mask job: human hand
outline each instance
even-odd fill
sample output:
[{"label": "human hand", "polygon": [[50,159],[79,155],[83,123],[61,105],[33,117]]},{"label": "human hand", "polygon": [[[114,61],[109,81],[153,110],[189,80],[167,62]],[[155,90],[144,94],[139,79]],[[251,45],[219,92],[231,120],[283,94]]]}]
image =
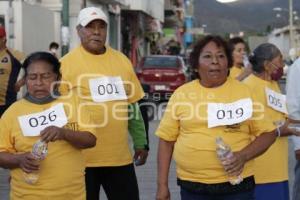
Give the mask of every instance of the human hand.
[{"label": "human hand", "polygon": [[136,166],[140,166],[145,164],[148,156],[148,150],[142,149],[135,149],[134,160]]},{"label": "human hand", "polygon": [[280,135],[283,136],[287,136],[291,135],[300,136],[300,125],[299,121],[296,121],[291,119],[287,119],[283,125],[279,127]]},{"label": "human hand", "polygon": [[31,173],[31,172],[39,170],[39,161],[29,152],[21,154],[19,154],[17,155],[17,159],[19,164],[19,166],[23,171],[27,173]]},{"label": "human hand", "polygon": [[226,172],[231,176],[239,176],[242,172],[244,168],[246,161],[245,157],[239,152],[234,152],[232,156],[230,158],[226,158],[222,160],[221,159],[222,165],[223,165]]},{"label": "human hand", "polygon": [[15,88],[15,92],[19,92],[20,88],[24,85],[25,85],[25,77],[22,78],[18,81],[17,82],[15,85],[14,90]]},{"label": "human hand", "polygon": [[170,193],[169,189],[167,185],[160,185],[162,186],[158,186],[156,196],[156,200],[169,200],[171,199],[170,194]]},{"label": "human hand", "polygon": [[41,139],[42,141],[47,143],[49,142],[53,142],[57,140],[61,140],[65,139],[65,133],[63,128],[61,128],[54,126],[50,126],[41,131],[40,136],[41,134]]}]

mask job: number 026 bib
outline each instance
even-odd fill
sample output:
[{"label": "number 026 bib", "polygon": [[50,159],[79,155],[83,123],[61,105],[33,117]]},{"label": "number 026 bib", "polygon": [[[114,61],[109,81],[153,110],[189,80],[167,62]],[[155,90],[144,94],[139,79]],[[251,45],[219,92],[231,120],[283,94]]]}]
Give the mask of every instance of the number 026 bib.
[{"label": "number 026 bib", "polygon": [[89,82],[90,91],[93,101],[96,102],[104,102],[116,100],[123,100],[127,99],[127,97],[121,77],[100,77],[102,78],[90,79]]},{"label": "number 026 bib", "polygon": [[18,117],[18,119],[22,132],[24,136],[39,136],[41,131],[47,127],[52,126],[62,127],[67,124],[68,121],[65,113],[64,108],[62,103],[59,103],[44,111],[37,113],[35,113]]},{"label": "number 026 bib", "polygon": [[250,98],[242,99],[231,103],[208,103],[207,111],[208,115],[208,128],[225,125],[231,125],[242,122],[252,117],[253,110],[253,106],[252,101]]}]

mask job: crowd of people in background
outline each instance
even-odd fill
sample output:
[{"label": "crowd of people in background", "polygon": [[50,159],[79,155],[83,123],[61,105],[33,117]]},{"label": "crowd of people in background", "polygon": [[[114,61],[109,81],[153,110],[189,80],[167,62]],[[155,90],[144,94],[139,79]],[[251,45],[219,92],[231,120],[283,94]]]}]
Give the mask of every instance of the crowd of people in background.
[{"label": "crowd of people in background", "polygon": [[[10,187],[10,199],[17,200],[59,199],[90,200],[98,200],[101,186],[109,200],[140,200],[140,194],[134,167],[146,164],[149,149],[147,109],[139,106],[148,87],[140,84],[130,60],[122,53],[112,48],[106,43],[108,23],[108,18],[100,8],[89,7],[81,10],[78,16],[76,30],[80,39],[80,45],[58,60],[59,43],[51,42],[48,49],[43,52],[34,52],[25,58],[24,54],[6,47],[6,33],[4,27],[0,27],[0,165],[0,173],[6,174],[7,183]],[[300,131],[296,128],[300,121],[300,92],[296,82],[300,74],[300,58],[290,67],[287,80],[287,99],[277,84],[283,74],[284,61],[281,51],[272,43],[264,43],[258,46],[250,54],[246,41],[238,37],[226,40],[220,36],[208,35],[196,41],[188,58],[194,79],[177,88],[169,100],[163,117],[155,134],[159,139],[157,159],[157,187],[156,200],[170,200],[171,196],[168,185],[170,165],[173,157],[176,163],[177,182],[182,200],[289,200],[288,171],[288,136],[292,137],[297,161],[292,200],[299,200],[300,188]],[[216,138],[221,138],[231,149],[225,157],[219,158],[216,152]],[[46,156],[42,159],[31,153],[38,140],[46,144]],[[166,54],[180,54],[180,45],[175,41],[170,41]],[[24,180],[27,175],[38,173],[37,183],[29,183]],[[240,178],[240,182],[233,184],[232,179]],[[132,144],[128,142],[129,134],[132,139]]]}]

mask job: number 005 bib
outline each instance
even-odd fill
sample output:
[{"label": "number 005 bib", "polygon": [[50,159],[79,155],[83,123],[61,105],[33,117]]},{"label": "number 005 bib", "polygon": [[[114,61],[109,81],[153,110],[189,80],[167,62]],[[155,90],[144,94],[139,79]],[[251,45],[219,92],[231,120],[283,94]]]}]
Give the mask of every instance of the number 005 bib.
[{"label": "number 005 bib", "polygon": [[287,114],[286,100],[286,96],[284,95],[274,91],[268,88],[265,88],[267,101],[268,106],[272,108],[277,111]]},{"label": "number 005 bib", "polygon": [[231,125],[242,122],[252,117],[253,107],[252,100],[249,98],[245,98],[247,99],[243,99],[236,101],[232,103],[208,103],[207,111],[208,115],[208,128],[225,125]]},{"label": "number 005 bib", "polygon": [[35,113],[18,117],[18,119],[22,132],[24,136],[39,136],[41,131],[47,127],[52,126],[62,127],[67,124],[68,120],[65,113],[64,108],[62,103],[59,103],[44,111],[37,113]]}]

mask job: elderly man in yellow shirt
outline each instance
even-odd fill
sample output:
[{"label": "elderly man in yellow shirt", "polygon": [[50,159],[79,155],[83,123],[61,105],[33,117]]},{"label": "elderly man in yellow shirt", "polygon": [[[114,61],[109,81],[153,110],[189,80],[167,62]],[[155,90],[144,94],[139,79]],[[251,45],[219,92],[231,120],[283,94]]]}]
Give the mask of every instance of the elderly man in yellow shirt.
[{"label": "elderly man in yellow shirt", "polygon": [[[117,200],[139,200],[139,194],[136,176],[133,161],[137,164],[145,163],[148,152],[146,145],[146,135],[144,131],[138,132],[135,136],[139,137],[142,142],[138,145],[134,147],[134,156],[132,156],[128,141],[128,128],[130,108],[135,108],[135,112],[141,117],[137,101],[141,99],[144,95],[143,90],[136,76],[131,63],[127,57],[120,52],[112,48],[105,44],[107,34],[108,20],[106,15],[101,9],[93,7],[89,7],[81,10],[78,17],[77,27],[77,31],[80,38],[81,44],[66,55],[61,59],[62,65],[62,80],[67,83],[61,86],[61,90],[63,94],[73,93],[79,96],[81,108],[87,110],[91,113],[93,119],[97,137],[100,137],[95,148],[84,151],[86,162],[86,177],[87,199],[92,200],[99,199],[100,186],[103,187],[108,199]],[[144,126],[142,121],[138,121],[139,127]],[[135,142],[136,137],[131,136]],[[138,127],[130,127],[134,130]]]}]

